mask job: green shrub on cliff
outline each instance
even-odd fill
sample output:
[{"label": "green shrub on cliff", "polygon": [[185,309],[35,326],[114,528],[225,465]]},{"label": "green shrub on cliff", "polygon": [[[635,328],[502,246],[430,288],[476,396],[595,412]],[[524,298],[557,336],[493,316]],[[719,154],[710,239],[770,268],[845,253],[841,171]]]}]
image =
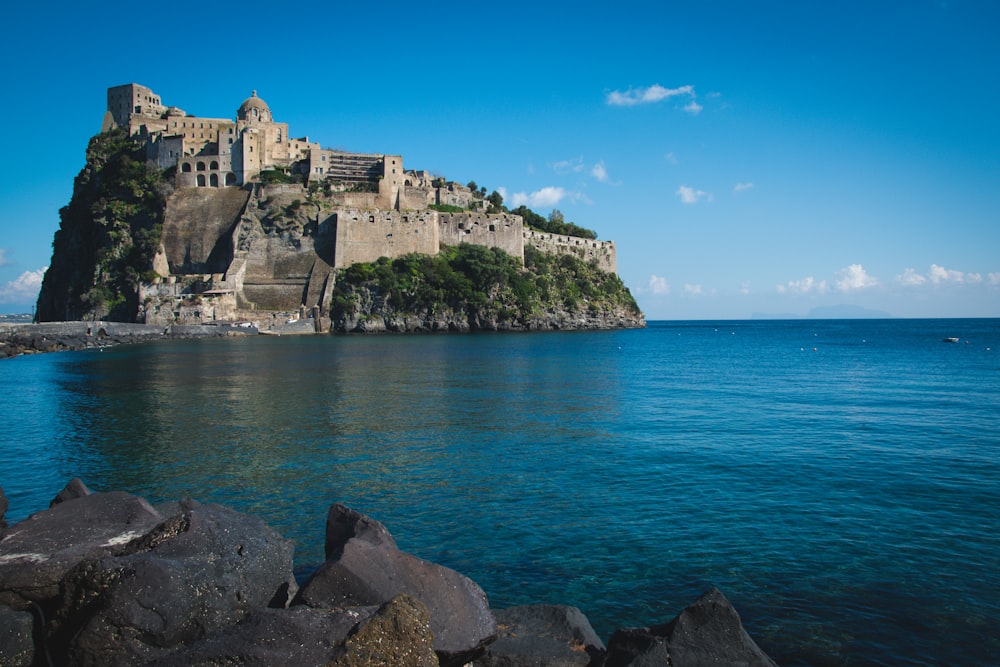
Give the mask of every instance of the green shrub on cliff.
[{"label": "green shrub on cliff", "polygon": [[60,210],[60,225],[53,242],[53,255],[40,292],[37,310],[38,321],[91,319],[104,318],[122,321],[133,321],[138,309],[137,287],[142,275],[151,270],[154,256],[160,245],[165,202],[172,189],[161,170],[146,165],[144,151],[122,131],[118,129],[92,137],[87,150],[87,163],[76,178],[71,202]]},{"label": "green shrub on cliff", "polygon": [[515,322],[523,325],[531,319],[556,310],[594,315],[615,311],[637,316],[641,313],[633,297],[617,275],[603,271],[594,262],[588,263],[572,255],[555,255],[542,252],[530,246],[525,246],[525,264],[500,249],[468,244],[444,246],[437,256],[411,254],[391,260],[384,257],[375,262],[354,264],[338,274],[331,307],[334,320],[377,314],[399,316],[433,317],[449,311],[478,321]]}]

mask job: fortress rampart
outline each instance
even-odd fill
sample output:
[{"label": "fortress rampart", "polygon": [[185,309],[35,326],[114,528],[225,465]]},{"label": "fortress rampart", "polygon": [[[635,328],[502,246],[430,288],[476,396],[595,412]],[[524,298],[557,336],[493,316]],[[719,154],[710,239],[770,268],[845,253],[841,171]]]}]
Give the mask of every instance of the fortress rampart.
[{"label": "fortress rampart", "polygon": [[524,229],[524,243],[544,252],[559,254],[573,254],[586,261],[596,261],[599,268],[610,273],[617,273],[617,264],[616,247],[614,241],[601,241],[549,233],[530,229]]}]

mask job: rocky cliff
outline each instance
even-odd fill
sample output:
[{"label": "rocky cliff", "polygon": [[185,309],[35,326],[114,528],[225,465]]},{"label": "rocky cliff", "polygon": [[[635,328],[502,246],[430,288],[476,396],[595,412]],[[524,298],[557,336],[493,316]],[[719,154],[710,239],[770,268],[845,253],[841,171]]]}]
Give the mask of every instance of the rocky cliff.
[{"label": "rocky cliff", "polygon": [[454,331],[644,327],[645,323],[637,304],[613,271],[614,247],[612,242],[563,243],[574,238],[538,233],[538,247],[531,245],[534,234],[524,234],[521,215],[476,213],[446,214],[429,209],[390,211],[359,207],[366,194],[331,190],[318,183],[258,183],[226,188],[173,188],[173,173],[148,165],[141,147],[118,129],[93,137],[87,152],[87,164],[77,177],[71,202],[61,210],[61,224],[54,241],[52,262],[43,282],[37,309],[38,321],[105,320],[170,326],[239,321],[285,321],[281,313],[313,312],[337,331]]}]

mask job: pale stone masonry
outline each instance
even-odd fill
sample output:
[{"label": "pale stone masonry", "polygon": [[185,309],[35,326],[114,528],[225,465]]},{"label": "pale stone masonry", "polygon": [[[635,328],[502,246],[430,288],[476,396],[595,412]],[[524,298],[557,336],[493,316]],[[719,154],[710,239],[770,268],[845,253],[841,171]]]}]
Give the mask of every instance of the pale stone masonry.
[{"label": "pale stone masonry", "polygon": [[[287,123],[275,121],[269,105],[254,92],[238,107],[235,119],[193,116],[174,106],[168,106],[148,87],[132,83],[108,89],[103,131],[119,127],[144,146],[147,162],[164,169],[176,166],[175,191],[167,205],[163,244],[153,266],[163,279],[142,287],[144,306],[139,319],[152,323],[226,321],[253,313],[326,309],[336,270],[352,264],[413,253],[436,254],[442,245],[473,244],[499,248],[523,261],[525,244],[553,253],[572,253],[610,272],[617,272],[616,244],[525,229],[520,215],[486,212],[483,197],[464,186],[435,178],[428,171],[404,170],[402,155],[348,152],[324,148],[307,137],[292,138]],[[260,175],[269,169],[302,176],[304,185],[262,185]],[[293,210],[297,228],[282,233],[264,232],[271,215],[281,216]],[[466,209],[460,213],[441,213],[429,207],[439,203]]]}]

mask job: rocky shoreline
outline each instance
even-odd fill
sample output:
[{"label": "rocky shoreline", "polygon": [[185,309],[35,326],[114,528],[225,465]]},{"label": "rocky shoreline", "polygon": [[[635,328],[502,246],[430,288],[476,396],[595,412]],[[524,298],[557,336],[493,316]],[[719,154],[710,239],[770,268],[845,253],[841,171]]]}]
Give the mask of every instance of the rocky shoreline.
[{"label": "rocky shoreline", "polygon": [[93,493],[77,478],[56,495],[49,507],[8,528],[3,522],[8,500],[0,491],[0,665],[160,665],[308,665],[416,667],[472,665],[478,667],[673,665],[775,665],[744,631],[737,613],[719,590],[713,588],[667,623],[617,630],[605,646],[579,608],[547,603],[495,611],[480,587],[462,574],[399,550],[388,530],[379,522],[337,503],[330,508],[326,524],[325,561],[300,587],[293,575],[293,545],[257,518],[218,505],[186,500],[154,506],[142,498],[123,492]]}]

